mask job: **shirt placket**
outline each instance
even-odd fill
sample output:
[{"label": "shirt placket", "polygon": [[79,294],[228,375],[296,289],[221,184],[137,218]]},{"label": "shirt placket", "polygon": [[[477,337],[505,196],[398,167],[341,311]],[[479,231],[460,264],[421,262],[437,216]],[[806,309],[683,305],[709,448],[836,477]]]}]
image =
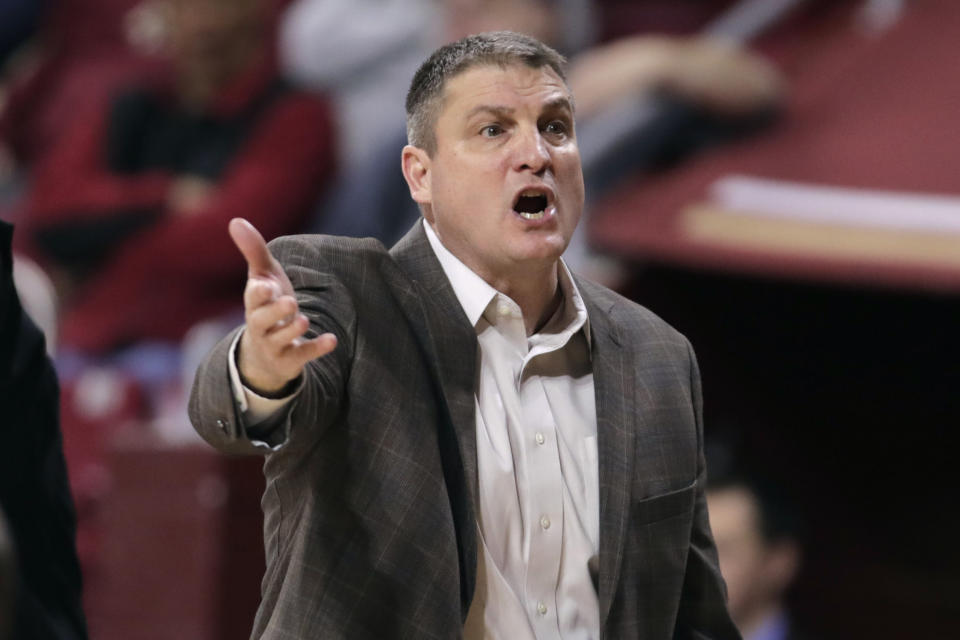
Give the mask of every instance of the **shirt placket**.
[{"label": "shirt placket", "polygon": [[562,484],[556,428],[541,378],[535,375],[525,379],[525,372],[531,358],[521,311],[514,301],[501,295],[497,300],[498,330],[513,345],[517,358],[512,381],[515,397],[519,400],[516,413],[519,419],[509,427],[514,430],[512,440],[521,444],[519,450],[525,483],[520,485],[521,511],[524,524],[524,547],[527,552],[527,569],[523,587],[526,607],[537,638],[557,638],[560,631],[556,596],[561,556],[563,507],[562,502]]},{"label": "shirt placket", "polygon": [[528,569],[525,584],[525,589],[530,617],[537,638],[556,638],[560,632],[557,593],[562,552],[563,532],[563,487],[557,427],[542,378],[537,372],[535,358],[556,348],[558,343],[551,340],[552,344],[541,344],[526,353],[516,379],[522,421],[519,438],[523,440],[527,483],[524,517],[528,539]]},{"label": "shirt placket", "polygon": [[526,501],[529,543],[528,571],[525,588],[537,638],[556,638],[559,631],[557,593],[562,545],[563,517],[562,481],[557,430],[541,378],[537,375],[526,376],[521,368],[519,391],[523,418],[522,437],[527,445],[524,449],[528,474],[528,492]]}]

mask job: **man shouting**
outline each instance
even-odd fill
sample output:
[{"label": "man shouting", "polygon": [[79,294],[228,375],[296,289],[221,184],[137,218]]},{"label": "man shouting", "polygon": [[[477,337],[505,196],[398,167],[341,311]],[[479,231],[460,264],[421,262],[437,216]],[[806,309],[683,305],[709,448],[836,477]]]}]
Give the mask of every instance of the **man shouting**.
[{"label": "man shouting", "polygon": [[415,74],[407,99],[409,144],[402,151],[402,171],[424,218],[389,252],[378,241],[316,236],[282,237],[267,248],[258,232],[243,220],[233,220],[229,232],[250,266],[244,298],[247,323],[222,340],[198,371],[190,405],[192,421],[204,439],[226,452],[266,453],[264,506],[267,565],[254,639],[366,638],[642,638],[739,638],[728,617],[705,505],[699,375],[689,342],[649,311],[568,271],[560,258],[578,222],[585,197],[574,123],[574,106],[559,53],[526,36],[499,31],[466,38],[437,50]]}]

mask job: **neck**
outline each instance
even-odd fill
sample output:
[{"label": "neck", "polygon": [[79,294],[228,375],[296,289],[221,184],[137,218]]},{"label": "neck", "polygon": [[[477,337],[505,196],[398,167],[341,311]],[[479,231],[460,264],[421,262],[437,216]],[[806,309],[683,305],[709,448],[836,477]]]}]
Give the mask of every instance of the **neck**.
[{"label": "neck", "polygon": [[519,266],[515,264],[510,268],[493,269],[481,260],[476,259],[471,251],[457,251],[445,242],[435,224],[428,219],[427,223],[444,249],[452,255],[492,287],[515,301],[519,306],[523,315],[526,333],[529,336],[540,330],[550,319],[563,301],[563,295],[559,285],[559,276],[560,262],[559,257],[540,261],[529,261]]},{"label": "neck", "polygon": [[559,285],[559,263],[555,261],[537,271],[524,273],[520,278],[483,278],[492,286],[515,301],[520,307],[523,314],[526,331],[528,336],[540,330],[549,320],[562,302],[563,298]]}]

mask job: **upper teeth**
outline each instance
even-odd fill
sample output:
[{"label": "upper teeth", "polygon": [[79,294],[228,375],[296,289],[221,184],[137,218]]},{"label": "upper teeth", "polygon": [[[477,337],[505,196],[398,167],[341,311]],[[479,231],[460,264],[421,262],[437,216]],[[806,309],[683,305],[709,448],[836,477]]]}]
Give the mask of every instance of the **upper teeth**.
[{"label": "upper teeth", "polygon": [[544,195],[541,192],[533,190],[526,190],[520,194],[522,195],[520,196],[529,197],[536,197]]}]

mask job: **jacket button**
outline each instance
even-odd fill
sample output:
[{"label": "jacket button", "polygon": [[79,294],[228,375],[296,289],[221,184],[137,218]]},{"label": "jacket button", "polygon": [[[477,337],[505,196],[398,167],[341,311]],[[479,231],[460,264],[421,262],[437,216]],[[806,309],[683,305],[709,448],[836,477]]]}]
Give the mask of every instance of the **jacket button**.
[{"label": "jacket button", "polygon": [[217,419],[216,422],[217,426],[225,433],[228,431],[228,427],[229,425],[227,421],[223,419]]}]

